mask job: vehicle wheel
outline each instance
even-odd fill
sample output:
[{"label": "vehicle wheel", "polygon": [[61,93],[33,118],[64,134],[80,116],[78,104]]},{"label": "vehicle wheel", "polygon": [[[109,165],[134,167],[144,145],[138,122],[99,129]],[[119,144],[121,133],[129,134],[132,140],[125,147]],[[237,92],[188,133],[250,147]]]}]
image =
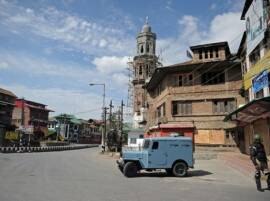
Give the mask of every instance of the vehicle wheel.
[{"label": "vehicle wheel", "polygon": [[172,175],[172,169],[165,169],[167,174],[168,175]]},{"label": "vehicle wheel", "polygon": [[188,168],[185,162],[179,161],[180,162],[176,162],[173,167],[172,170],[173,175],[177,177],[183,177],[187,175],[187,172]]},{"label": "vehicle wheel", "polygon": [[136,163],[132,162],[127,162],[124,167],[123,172],[126,177],[135,177],[137,174],[138,168]]}]

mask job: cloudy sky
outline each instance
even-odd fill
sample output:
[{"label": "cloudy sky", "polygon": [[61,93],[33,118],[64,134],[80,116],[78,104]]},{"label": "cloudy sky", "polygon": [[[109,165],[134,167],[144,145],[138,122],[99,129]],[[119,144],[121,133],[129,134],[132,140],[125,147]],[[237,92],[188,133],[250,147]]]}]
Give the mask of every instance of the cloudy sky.
[{"label": "cloudy sky", "polygon": [[0,87],[11,90],[19,97],[47,104],[49,108],[56,111],[53,115],[65,112],[77,115],[82,118],[99,118],[102,104],[102,86],[89,87],[89,82],[106,83],[106,92],[107,104],[111,98],[115,105],[119,105],[122,98],[126,103],[128,78],[127,61],[135,55],[136,35],[141,29],[147,15],[152,29],[157,35],[157,53],[164,65],[186,61],[186,51],[190,45],[195,45],[209,42],[228,41],[233,53],[237,50],[245,24],[240,19],[240,15],[244,2],[243,0],[140,0],[133,1],[123,0],[29,0],[0,0]]}]

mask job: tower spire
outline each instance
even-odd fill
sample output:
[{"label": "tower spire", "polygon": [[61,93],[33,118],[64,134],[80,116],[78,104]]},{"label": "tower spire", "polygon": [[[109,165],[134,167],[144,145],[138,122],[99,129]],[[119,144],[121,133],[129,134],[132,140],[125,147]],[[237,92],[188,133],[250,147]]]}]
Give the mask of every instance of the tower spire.
[{"label": "tower spire", "polygon": [[149,18],[150,17],[146,16],[145,23],[146,24],[148,25],[149,23]]}]

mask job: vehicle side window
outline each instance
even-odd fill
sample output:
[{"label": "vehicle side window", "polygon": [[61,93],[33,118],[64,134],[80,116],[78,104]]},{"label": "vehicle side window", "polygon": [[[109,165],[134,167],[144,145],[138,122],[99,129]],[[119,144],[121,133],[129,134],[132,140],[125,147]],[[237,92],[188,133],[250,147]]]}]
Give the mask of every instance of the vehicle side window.
[{"label": "vehicle side window", "polygon": [[153,142],[152,149],[155,150],[153,149],[158,149],[159,143],[157,142]]},{"label": "vehicle side window", "polygon": [[150,144],[150,140],[145,140],[143,144],[143,149],[148,149]]}]

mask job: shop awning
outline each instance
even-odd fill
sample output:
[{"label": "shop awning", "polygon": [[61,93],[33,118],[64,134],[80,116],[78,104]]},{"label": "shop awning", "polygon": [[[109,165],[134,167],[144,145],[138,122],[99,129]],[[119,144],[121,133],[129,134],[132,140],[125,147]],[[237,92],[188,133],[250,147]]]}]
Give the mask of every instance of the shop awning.
[{"label": "shop awning", "polygon": [[194,128],[194,126],[193,122],[180,122],[178,123],[173,123],[161,124],[158,126],[154,126],[149,128],[149,130],[164,129],[168,129],[172,128],[170,129],[179,128]]},{"label": "shop awning", "polygon": [[248,123],[250,123],[258,119],[269,117],[270,117],[270,96],[254,100],[239,108],[231,113],[225,117],[224,121],[235,121],[239,123],[240,124],[244,125]]}]

